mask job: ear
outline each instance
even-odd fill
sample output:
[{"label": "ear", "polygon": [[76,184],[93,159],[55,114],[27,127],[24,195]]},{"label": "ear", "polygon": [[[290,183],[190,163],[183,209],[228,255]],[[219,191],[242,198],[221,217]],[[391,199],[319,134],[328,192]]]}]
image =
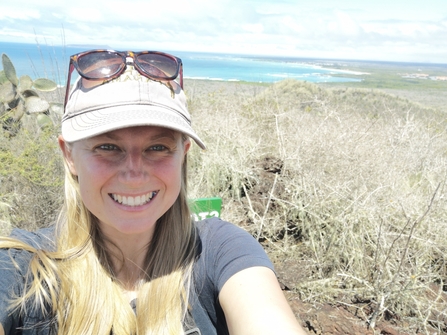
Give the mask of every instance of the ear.
[{"label": "ear", "polygon": [[58,135],[58,143],[61,150],[63,154],[63,156],[71,173],[76,176],[77,174],[72,155],[72,153],[70,145],[63,139],[62,135]]},{"label": "ear", "polygon": [[188,137],[184,142],[183,144],[184,148],[184,155],[186,155],[189,150],[191,146],[191,141]]}]

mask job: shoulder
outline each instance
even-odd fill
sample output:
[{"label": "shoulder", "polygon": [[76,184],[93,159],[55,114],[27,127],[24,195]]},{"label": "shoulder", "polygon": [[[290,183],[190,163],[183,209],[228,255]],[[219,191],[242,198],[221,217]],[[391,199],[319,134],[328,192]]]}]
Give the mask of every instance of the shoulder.
[{"label": "shoulder", "polygon": [[197,222],[196,225],[201,245],[202,251],[207,257],[221,257],[225,255],[231,258],[237,258],[244,254],[253,257],[261,255],[265,258],[265,253],[259,242],[251,236],[248,232],[232,223],[224,221],[218,218],[209,219]]},{"label": "shoulder", "polygon": [[199,299],[192,298],[193,312],[194,319],[203,333],[215,334],[217,329],[217,334],[228,334],[225,318],[218,297],[225,283],[236,274],[252,267],[265,267],[273,270],[273,266],[259,242],[243,229],[233,224],[216,218],[196,222],[198,233],[198,256],[194,268],[193,280],[194,286],[193,296]]},{"label": "shoulder", "polygon": [[15,229],[11,232],[10,237],[21,241],[37,249],[53,249],[55,244],[54,240],[55,234],[55,229],[53,225],[49,227],[40,229],[35,231],[29,231],[22,229]]},{"label": "shoulder", "polygon": [[[42,229],[33,232],[21,229],[14,229],[11,233],[8,240],[0,238],[0,323],[6,335],[7,334],[15,333],[14,330],[18,327],[20,320],[17,310],[10,311],[10,302],[22,295],[27,282],[31,274],[29,271],[29,265],[33,255],[32,249],[53,250],[55,245],[54,239],[55,231],[53,227]],[[27,314],[26,318],[32,318],[33,316]]]},{"label": "shoulder", "polygon": [[196,226],[198,230],[199,240],[199,259],[197,263],[196,269],[200,275],[204,275],[213,282],[215,289],[218,293],[225,282],[234,274],[246,268],[257,266],[264,266],[273,269],[273,266],[259,242],[243,229],[233,224],[217,218],[213,218],[197,222]]},{"label": "shoulder", "polygon": [[247,238],[252,238],[246,231],[239,227],[229,222],[222,220],[219,218],[211,218],[196,222],[196,226],[199,232],[199,236],[203,239],[224,239],[231,236],[241,236]]},{"label": "shoulder", "polygon": [[30,250],[34,249],[49,248],[54,244],[53,239],[52,229],[44,229],[34,232],[18,229],[14,229],[8,239],[0,238],[0,323],[3,329],[4,333],[9,334],[12,330],[16,328],[19,322],[18,311],[10,311],[10,302],[17,297],[21,295],[28,276],[28,268],[33,255]]},{"label": "shoulder", "polygon": [[[5,275],[5,272],[20,274],[26,272],[28,264],[32,257],[32,252],[29,250],[36,249],[41,249],[50,250],[54,249],[55,242],[54,241],[54,228],[46,228],[32,232],[21,229],[14,229],[9,236],[8,243],[5,243],[5,239],[0,239],[0,269]],[[15,239],[18,242],[14,242]]]}]

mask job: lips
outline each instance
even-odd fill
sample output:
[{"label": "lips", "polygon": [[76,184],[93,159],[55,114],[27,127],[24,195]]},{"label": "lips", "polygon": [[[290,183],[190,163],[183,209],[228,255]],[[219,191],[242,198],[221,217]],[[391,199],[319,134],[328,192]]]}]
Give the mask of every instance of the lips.
[{"label": "lips", "polygon": [[155,191],[153,192],[147,193],[146,195],[134,196],[136,197],[130,196],[125,196],[118,194],[110,194],[111,198],[116,202],[123,205],[131,207],[141,206],[146,204],[150,202],[154,196],[159,192]]}]

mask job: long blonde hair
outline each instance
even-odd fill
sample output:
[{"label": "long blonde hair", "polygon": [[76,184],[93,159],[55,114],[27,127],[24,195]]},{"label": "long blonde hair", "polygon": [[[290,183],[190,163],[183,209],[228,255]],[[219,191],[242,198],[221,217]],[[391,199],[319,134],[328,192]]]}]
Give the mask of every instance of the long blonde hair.
[{"label": "long blonde hair", "polygon": [[138,287],[138,296],[135,314],[123,293],[123,288],[114,276],[109,253],[106,247],[105,238],[98,227],[97,220],[84,205],[81,198],[77,179],[65,165],[65,204],[56,227],[56,251],[44,251],[33,248],[20,241],[5,239],[0,243],[0,247],[25,249],[34,253],[29,268],[30,274],[25,293],[12,303],[11,308],[17,309],[22,313],[27,313],[27,308],[37,308],[57,325],[57,333],[62,335],[109,335],[112,329],[114,335],[144,334],[171,335],[183,334],[182,324],[188,309],[188,296],[195,254],[196,236],[195,227],[191,218],[187,200],[187,158],[185,154],[182,169],[182,183],[180,193],[174,204],[157,222],[154,235],[148,247],[144,269],[145,278]]}]

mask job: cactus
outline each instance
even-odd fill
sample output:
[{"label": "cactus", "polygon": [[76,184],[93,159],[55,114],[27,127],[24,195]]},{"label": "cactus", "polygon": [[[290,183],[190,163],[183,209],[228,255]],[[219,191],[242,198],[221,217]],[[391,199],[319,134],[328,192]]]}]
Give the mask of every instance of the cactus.
[{"label": "cactus", "polygon": [[52,120],[49,116],[52,111],[57,109],[52,106],[47,100],[39,96],[37,91],[46,92],[52,91],[57,88],[57,84],[49,79],[43,78],[39,78],[33,81],[29,76],[22,76],[18,79],[13,63],[6,54],[2,54],[2,59],[3,71],[0,71],[0,120],[4,130],[8,132],[10,136],[15,136],[21,127],[21,123],[22,117],[26,114],[36,114],[37,123],[41,128],[46,127],[52,124]]}]

